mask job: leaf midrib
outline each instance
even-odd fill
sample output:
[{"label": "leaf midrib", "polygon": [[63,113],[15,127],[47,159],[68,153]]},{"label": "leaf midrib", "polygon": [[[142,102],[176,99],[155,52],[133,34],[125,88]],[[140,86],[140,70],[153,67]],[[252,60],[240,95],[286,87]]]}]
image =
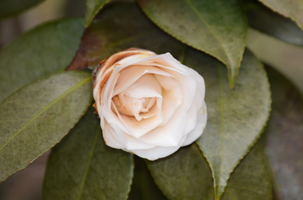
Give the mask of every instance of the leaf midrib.
[{"label": "leaf midrib", "polygon": [[[224,95],[223,93],[222,74],[220,65],[218,65],[219,82],[220,88],[220,99],[221,117],[222,124],[221,126],[222,144],[221,155],[220,172],[219,179],[221,179],[223,171],[223,166],[224,154],[224,150],[225,134],[224,135],[225,130],[224,123],[225,125],[224,118],[225,120],[224,111]],[[221,185],[219,180],[219,184],[216,185]],[[217,192],[221,192],[220,191],[216,191],[216,193],[217,195]],[[219,195],[220,197],[220,194]]]},{"label": "leaf midrib", "polygon": [[79,191],[77,196],[77,200],[80,200],[82,196],[84,185],[86,181],[88,173],[94,153],[98,139],[99,139],[100,131],[98,128],[95,134],[94,140],[90,151],[89,154],[86,166],[85,165],[85,169],[81,180]]},{"label": "leaf midrib", "polygon": [[56,103],[62,98],[67,95],[71,92],[78,88],[81,84],[82,85],[87,82],[91,80],[91,77],[90,77],[83,80],[79,83],[74,86],[65,92],[49,104],[42,109],[39,113],[32,118],[22,127],[14,134],[0,147],[0,151],[13,139],[32,122],[39,116],[43,113],[49,108]]},{"label": "leaf midrib", "polygon": [[229,65],[233,65],[231,64],[232,62],[229,57],[225,48],[221,42],[221,41],[213,30],[200,13],[193,5],[191,2],[191,0],[184,0],[194,12],[198,17],[205,25],[212,34],[213,35],[215,39],[221,47],[221,48],[223,51],[229,63],[227,64]]}]

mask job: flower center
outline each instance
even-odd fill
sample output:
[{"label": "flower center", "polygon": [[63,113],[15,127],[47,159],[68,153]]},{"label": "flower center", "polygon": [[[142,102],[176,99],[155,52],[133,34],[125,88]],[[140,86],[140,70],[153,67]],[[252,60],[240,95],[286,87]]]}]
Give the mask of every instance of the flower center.
[{"label": "flower center", "polygon": [[143,119],[148,118],[153,116],[157,113],[155,112],[150,113],[148,112],[154,109],[155,109],[156,98],[155,97],[135,98],[130,97],[122,93],[113,97],[113,101],[119,113],[122,114],[135,117],[139,122]]}]

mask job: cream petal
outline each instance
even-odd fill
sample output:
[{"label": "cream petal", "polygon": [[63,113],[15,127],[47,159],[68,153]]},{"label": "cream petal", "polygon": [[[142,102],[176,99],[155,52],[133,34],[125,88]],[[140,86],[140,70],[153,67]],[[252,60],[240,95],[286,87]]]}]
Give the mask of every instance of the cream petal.
[{"label": "cream petal", "polygon": [[186,119],[187,115],[183,105],[183,107],[178,108],[175,113],[167,123],[152,130],[138,139],[143,142],[145,142],[152,145],[159,146],[168,147],[177,146],[179,142],[185,134],[184,132],[186,127]]},{"label": "cream petal", "polygon": [[185,146],[190,144],[199,138],[203,132],[206,126],[207,120],[207,108],[205,102],[204,103],[202,109],[201,109],[198,111],[197,122],[195,127],[188,135],[185,142],[184,142],[182,146]]},{"label": "cream petal", "polygon": [[160,75],[155,75],[155,76],[162,87],[163,88],[162,93],[163,102],[162,107],[162,113],[163,121],[161,125],[163,125],[167,123],[171,118],[176,111],[178,107],[179,107],[183,100],[182,93],[179,83],[173,78]]},{"label": "cream petal", "polygon": [[154,65],[156,66],[169,73],[172,74],[179,83],[182,91],[183,101],[183,102],[186,106],[186,110],[188,110],[190,107],[195,96],[197,86],[197,82],[191,77],[186,74],[181,73],[181,72],[174,69],[170,67],[161,65]]},{"label": "cream petal", "polygon": [[149,149],[133,150],[132,152],[140,157],[153,161],[159,159],[159,158],[163,158],[174,153],[175,152],[181,147],[179,146],[175,147],[155,147],[151,149]]},{"label": "cream petal", "polygon": [[155,97],[162,98],[162,91],[161,86],[158,81],[156,77],[152,74],[145,74],[129,87],[121,93],[123,94],[130,97],[134,98],[138,98],[138,99],[146,97]]},{"label": "cream petal", "polygon": [[133,65],[123,69],[120,73],[121,75],[115,87],[113,95],[116,95],[122,92],[133,84],[140,78],[144,75],[147,74],[157,74],[171,77],[172,75],[156,67],[150,66],[143,66],[137,65]]},{"label": "cream petal", "polygon": [[[134,117],[130,117],[125,115],[120,115],[117,111],[117,109],[113,103],[114,110],[115,109],[118,114],[119,120],[120,120],[120,124],[123,124],[125,129],[127,129],[123,131],[129,135],[130,136],[134,136],[132,137],[138,138],[147,133],[151,130],[157,127],[161,124],[163,120],[160,116],[156,115],[147,119],[142,119],[141,121],[137,121]],[[149,142],[145,142],[143,143],[147,143]]]},{"label": "cream petal", "polygon": [[101,124],[101,127],[103,127],[103,131],[102,131],[105,142],[107,145],[113,148],[119,149],[124,148],[124,144],[123,146],[119,140],[119,138],[117,138],[115,130],[108,124],[106,120],[104,120],[104,125],[102,126]]},{"label": "cream petal", "polygon": [[124,149],[128,151],[128,152],[133,150],[134,149],[138,150],[143,149],[150,149],[156,147],[153,145],[151,145],[147,143],[145,143],[131,136],[130,136],[123,131],[113,123],[109,123],[111,127],[115,130],[115,133],[121,142],[124,146]]},{"label": "cream petal", "polygon": [[196,125],[197,115],[197,111],[200,110],[203,104],[204,100],[204,94],[202,90],[201,92],[201,88],[197,87],[196,90],[196,94],[193,101],[191,106],[187,113],[188,118],[187,119],[187,123],[185,132],[188,133],[194,129]]}]

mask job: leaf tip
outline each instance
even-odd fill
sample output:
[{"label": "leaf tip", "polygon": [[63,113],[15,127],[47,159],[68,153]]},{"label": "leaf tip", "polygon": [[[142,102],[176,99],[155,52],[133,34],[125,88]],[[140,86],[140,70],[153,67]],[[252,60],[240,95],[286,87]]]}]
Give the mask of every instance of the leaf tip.
[{"label": "leaf tip", "polygon": [[239,70],[239,67],[232,66],[232,67],[228,69],[228,75],[229,85],[230,89],[234,89],[236,84]]}]

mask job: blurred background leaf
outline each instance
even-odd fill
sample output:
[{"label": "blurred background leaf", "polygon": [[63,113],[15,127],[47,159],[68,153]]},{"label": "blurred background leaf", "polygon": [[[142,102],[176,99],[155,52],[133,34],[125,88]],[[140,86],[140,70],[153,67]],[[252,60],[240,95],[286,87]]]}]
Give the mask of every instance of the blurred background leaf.
[{"label": "blurred background leaf", "polygon": [[241,160],[248,152],[259,137],[266,123],[270,113],[271,100],[269,85],[265,70],[262,65],[254,56],[251,52],[246,51],[240,68],[240,72],[236,86],[234,90],[229,89],[227,76],[224,76],[226,69],[216,60],[200,52],[189,49],[186,53],[185,60],[185,64],[200,73],[204,78],[207,90],[205,101],[207,106],[208,118],[207,125],[201,137],[197,140],[203,153],[210,165],[214,179],[215,193],[217,200],[223,194],[228,180],[231,173]]},{"label": "blurred background leaf", "polygon": [[150,19],[166,32],[188,45],[205,52],[215,57],[228,66],[228,75],[231,89],[235,86],[236,81],[240,65],[246,44],[247,29],[248,27],[246,17],[242,11],[239,1],[235,0],[216,0],[218,1],[206,0],[203,1],[197,0],[137,0],[143,10]]},{"label": "blurred background leaf", "polygon": [[272,36],[283,41],[296,45],[303,46],[303,32],[297,25],[297,24],[290,19],[283,16],[271,10],[260,3],[256,0],[245,0],[245,8],[247,13],[249,25],[253,28],[264,33]]},{"label": "blurred background leaf", "polygon": [[91,74],[77,71],[78,72],[66,72],[54,75],[48,78],[40,80],[25,86],[11,95],[0,104],[0,131],[1,135],[0,140],[0,183],[13,173],[24,168],[33,161],[60,141],[76,123],[86,110],[92,100],[91,81]]},{"label": "blurred background leaf", "polygon": [[266,67],[271,85],[273,101],[273,105],[271,118],[266,129],[266,140],[265,151],[273,174],[275,190],[278,200],[284,200],[303,199],[303,160],[302,156],[303,148],[303,98],[299,91],[294,87],[292,83],[285,78],[277,71],[269,67]]},{"label": "blurred background leaf", "polygon": [[86,10],[84,19],[85,27],[88,27],[91,23],[94,18],[106,3],[110,1],[111,0],[86,0]]},{"label": "blurred background leaf", "polygon": [[102,132],[100,126],[100,121],[94,113],[94,109],[92,106],[79,122],[63,140],[53,148],[48,162],[44,182],[42,197],[43,200],[52,200],[57,199],[64,200],[78,200],[82,199],[99,200],[123,200],[127,198],[133,178],[133,159],[131,154],[118,150],[106,146],[103,140]]},{"label": "blurred background leaf", "polygon": [[17,0],[1,0],[0,3],[0,20],[3,18],[10,17],[14,15],[18,14],[27,9],[31,8],[31,7],[36,5],[39,3],[43,2],[45,0],[21,0],[23,1]]},{"label": "blurred background leaf", "polygon": [[88,67],[96,66],[100,61],[117,52],[123,50],[133,47],[147,49],[154,51],[157,53],[163,53],[170,52],[177,57],[181,56],[184,49],[184,46],[168,35],[164,33],[149,21],[135,3],[126,3],[113,4],[102,10],[99,21],[98,19],[85,31],[81,41],[80,48],[68,69],[82,69]]},{"label": "blurred background leaf", "polygon": [[303,95],[303,69],[302,65],[303,61],[303,48],[301,47],[289,44],[268,36],[259,32],[250,29],[248,37],[248,48],[263,62],[270,65],[278,70],[295,84]]},{"label": "blurred background leaf", "polygon": [[38,79],[63,70],[70,62],[79,44],[81,35],[83,31],[83,19],[66,19],[52,22],[46,24],[38,27],[20,36],[7,46],[1,49],[0,54],[0,102],[12,93],[21,87],[29,83]]},{"label": "blurred background leaf", "polygon": [[258,0],[261,2],[265,5],[267,6],[274,11],[280,13],[280,14],[289,18],[296,22],[301,29],[303,29],[303,5],[301,0]]}]

